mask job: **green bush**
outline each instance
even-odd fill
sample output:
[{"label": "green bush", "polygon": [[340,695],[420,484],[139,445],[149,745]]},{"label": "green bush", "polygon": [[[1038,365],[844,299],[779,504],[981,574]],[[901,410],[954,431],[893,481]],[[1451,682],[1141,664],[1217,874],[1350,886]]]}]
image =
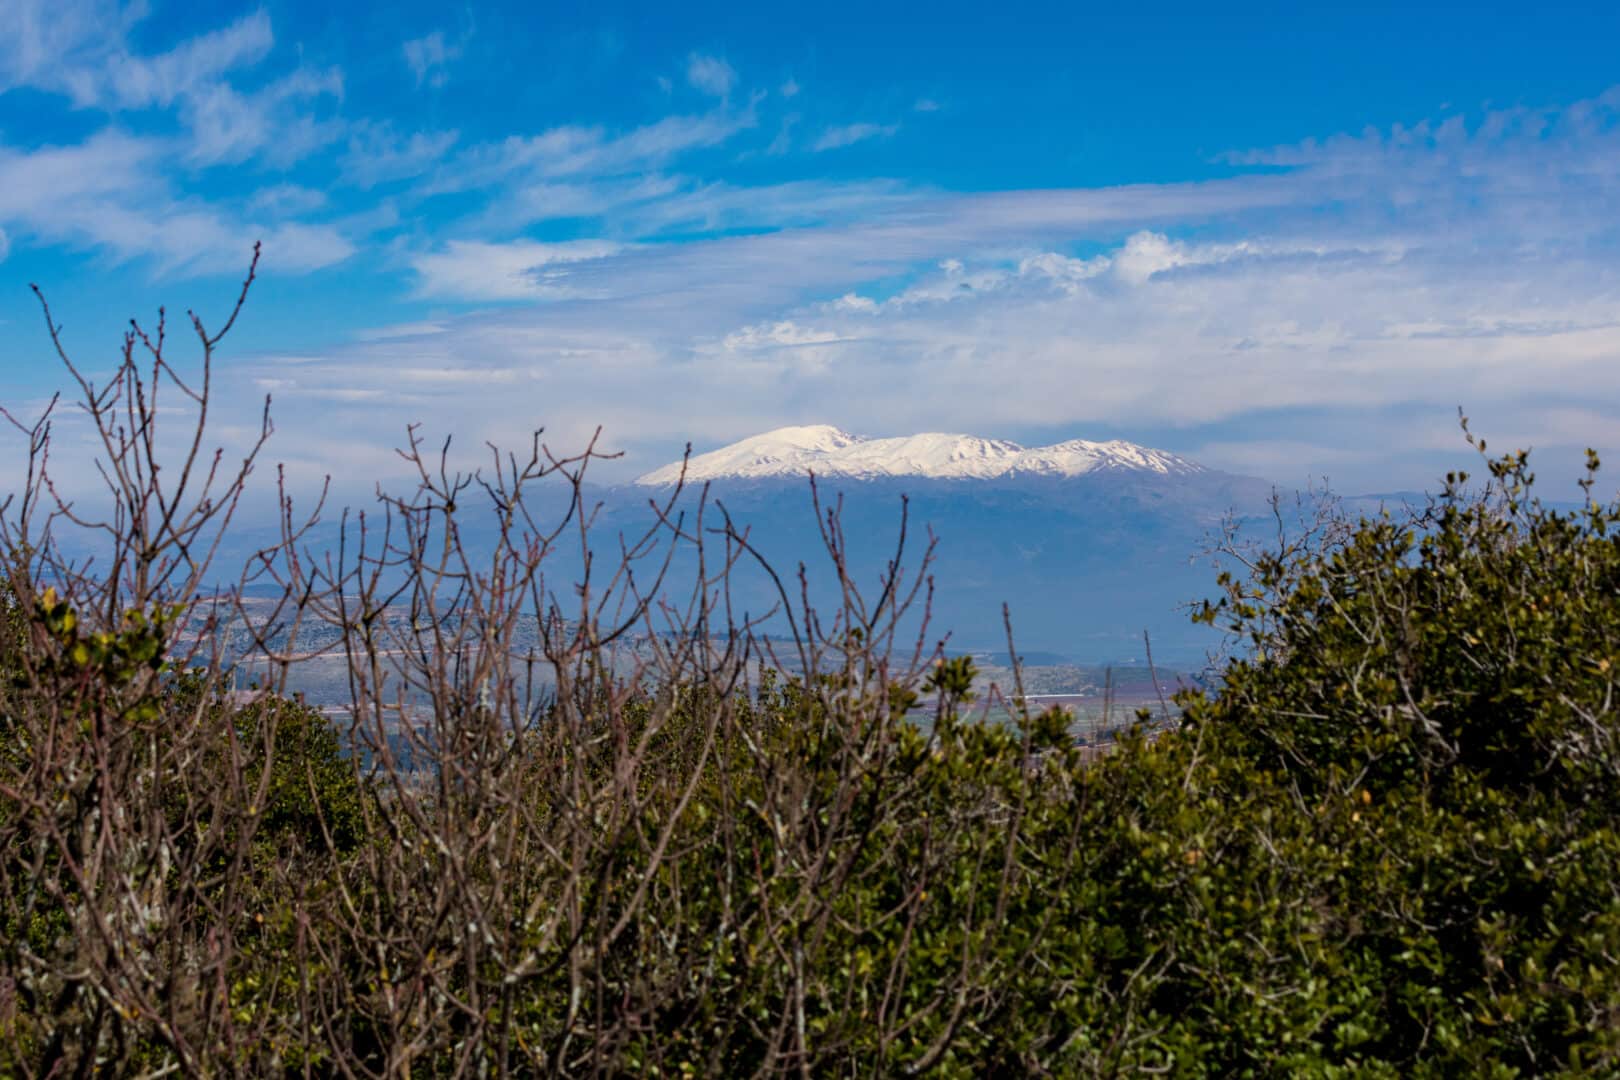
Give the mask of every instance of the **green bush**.
[{"label": "green bush", "polygon": [[[1428,512],[1411,520],[1363,520],[1335,547],[1268,563],[1200,615],[1249,639],[1207,694],[1184,694],[1178,731],[1130,737],[1102,761],[1087,760],[1043,717],[1018,730],[962,719],[953,694],[928,737],[873,701],[842,698],[850,714],[828,724],[822,696],[788,683],[752,702],[749,728],[776,732],[773,748],[713,765],[718,777],[689,808],[682,855],[659,875],[670,892],[649,905],[647,934],[679,934],[713,974],[697,988],[660,978],[657,948],[625,951],[605,975],[617,999],[656,1002],[625,1062],[710,1073],[773,1069],[771,1030],[748,1023],[801,1010],[819,1068],[899,1070],[924,1062],[947,1072],[1168,1070],[1178,1075],[1332,1074],[1499,1075],[1612,1072],[1620,1049],[1620,783],[1612,704],[1620,627],[1620,507],[1557,513],[1531,502],[1523,458],[1494,462],[1491,494],[1468,497],[1456,477]],[[802,786],[791,801],[814,819],[777,823],[749,814],[717,836],[726,800],[755,801],[774,767]],[[794,863],[781,838],[831,824],[840,809],[850,817],[825,879]],[[735,907],[809,888],[823,901],[794,908],[810,925],[758,921]],[[772,868],[741,894],[674,886],[719,880],[761,862]],[[857,752],[872,764],[852,786],[839,757]],[[538,1016],[558,1016],[561,990],[532,998]],[[798,962],[810,990],[794,1002]]]}]

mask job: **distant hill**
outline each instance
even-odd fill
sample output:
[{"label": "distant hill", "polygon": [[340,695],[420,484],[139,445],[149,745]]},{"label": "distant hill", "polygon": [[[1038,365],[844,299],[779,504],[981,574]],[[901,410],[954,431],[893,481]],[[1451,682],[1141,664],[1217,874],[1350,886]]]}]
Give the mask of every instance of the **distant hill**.
[{"label": "distant hill", "polygon": [[[1248,518],[1264,514],[1272,486],[1263,480],[1220,472],[1168,453],[1127,443],[1075,440],[1037,449],[973,436],[929,433],[893,438],[865,438],[825,426],[782,428],[695,457],[684,465],[689,507],[703,484],[776,566],[790,569],[805,561],[813,578],[829,571],[810,501],[809,476],[815,474],[825,506],[840,498],[850,562],[857,581],[874,582],[893,553],[902,495],[909,499],[914,566],[930,527],[938,538],[934,618],[960,648],[1003,648],[1000,604],[1010,604],[1019,651],[1037,651],[1089,663],[1141,659],[1144,629],[1166,661],[1194,661],[1212,641],[1204,630],[1191,626],[1179,605],[1213,594],[1213,572],[1199,554],[1228,510]],[[668,491],[683,474],[679,461],[650,472],[605,496],[608,521],[628,524],[652,496]],[[764,602],[766,593],[756,587],[747,595]]]},{"label": "distant hill", "polygon": [[[825,604],[833,577],[811,503],[810,475],[814,473],[825,508],[841,503],[851,573],[870,594],[894,551],[902,497],[910,501],[909,567],[917,566],[931,528],[938,541],[931,637],[949,631],[957,651],[1006,652],[1000,605],[1010,605],[1019,653],[1044,655],[1042,663],[1111,664],[1142,662],[1142,631],[1150,632],[1157,661],[1189,671],[1216,642],[1211,631],[1190,625],[1182,605],[1214,594],[1214,569],[1202,555],[1227,512],[1269,536],[1271,483],[1260,479],[1221,472],[1179,456],[1125,442],[1072,441],[1031,449],[1003,440],[934,433],[870,439],[825,426],[780,428],[689,459],[678,508],[690,514],[707,491],[709,529],[719,526],[722,507],[797,592],[796,566],[806,563],[814,600]],[[600,506],[592,532],[599,568],[619,556],[617,537],[639,535],[654,519],[648,504],[668,498],[683,470],[677,461],[619,486],[590,488],[585,497]],[[735,576],[734,609],[758,615],[776,598],[758,567],[743,565]],[[230,578],[253,549],[274,543],[274,529],[235,528],[217,565]],[[547,583],[562,595],[579,566],[576,533],[570,528],[556,539]],[[567,508],[563,484],[542,484],[531,507],[537,522],[553,521]],[[479,516],[485,500],[473,497],[460,520],[464,538],[475,551],[488,544],[488,519]],[[1344,499],[1349,513],[1375,513],[1380,503],[1422,502],[1421,494]],[[315,551],[336,546],[336,513],[305,538]],[[689,588],[693,565],[678,559],[668,580]]]}]

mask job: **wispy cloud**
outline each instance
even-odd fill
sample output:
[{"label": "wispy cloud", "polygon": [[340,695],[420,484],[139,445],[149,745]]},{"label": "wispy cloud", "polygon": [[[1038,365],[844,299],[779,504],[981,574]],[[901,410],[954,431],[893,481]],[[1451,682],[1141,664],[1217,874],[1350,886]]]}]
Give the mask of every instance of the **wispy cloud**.
[{"label": "wispy cloud", "polygon": [[322,71],[304,68],[276,80],[256,92],[242,93],[222,82],[188,96],[181,110],[193,133],[187,155],[198,164],[241,163],[259,157],[278,167],[288,167],[316,150],[341,139],[343,125],[331,120],[323,120],[307,111],[308,104],[321,98],[342,99],[343,77],[334,68]]},{"label": "wispy cloud", "polygon": [[459,137],[456,131],[416,132],[403,136],[389,124],[362,122],[351,128],[345,151],[338,161],[340,169],[346,181],[363,188],[370,188],[382,183],[417,178],[444,159]]},{"label": "wispy cloud", "polygon": [[149,58],[126,54],[106,68],[104,86],[80,81],[81,93],[91,86],[94,100],[82,102],[124,108],[167,107],[186,97],[207,93],[231,71],[260,64],[275,43],[269,17],[262,10],[241,18],[224,28],[199,35],[165,53]]},{"label": "wispy cloud", "polygon": [[610,177],[651,171],[683,153],[720,144],[757,123],[753,111],[721,108],[702,114],[667,116],[655,122],[615,134],[599,126],[562,125],[532,136],[513,136],[497,142],[468,146],[441,168],[422,186],[426,194],[472,190],[504,183],[580,177]]},{"label": "wispy cloud", "polygon": [[[92,0],[61,0],[56,8],[31,0],[8,0],[19,33],[0,41],[0,86],[27,85],[106,113],[164,112],[173,126],[141,118],[133,135],[113,120],[85,153],[93,159],[117,145],[130,160],[111,173],[106,194],[78,196],[79,179],[13,213],[11,234],[102,250],[122,260],[150,253],[169,272],[214,266],[212,236],[274,224],[280,244],[298,251],[284,266],[316,267],[348,257],[358,239],[427,215],[460,241],[496,244],[511,239],[512,230],[563,219],[590,222],[612,242],[687,232],[819,226],[897,197],[894,184],[833,184],[790,180],[755,188],[722,182],[682,167],[695,156],[729,143],[759,127],[762,91],[740,98],[737,70],[719,53],[691,52],[683,71],[690,86],[717,99],[708,110],[672,113],[629,128],[571,122],[485,142],[464,143],[458,132],[341,115],[346,89],[342,71],[307,61],[301,47],[289,67],[271,65],[278,41],[268,12],[257,10],[148,54],[132,44],[145,9]],[[401,43],[404,63],[421,85],[440,85],[466,43],[441,30]],[[251,169],[241,184],[249,193],[211,202],[190,183],[202,170]],[[783,156],[798,114],[775,118],[773,137],[743,148],[736,156]],[[171,248],[151,225],[165,220],[203,246],[191,255]],[[44,176],[75,147],[43,147],[33,169]],[[486,277],[498,297],[510,297],[515,287],[498,272]],[[480,291],[470,278],[444,293],[469,297]],[[871,137],[859,126],[833,138]],[[31,151],[7,150],[14,164]],[[799,92],[790,78],[781,94]],[[365,195],[388,184],[386,195]]]},{"label": "wispy cloud", "polygon": [[763,152],[768,156],[780,156],[789,152],[792,147],[792,131],[802,118],[799,113],[791,113],[784,117],[781,122],[776,135]]},{"label": "wispy cloud", "polygon": [[838,340],[838,335],[833,331],[808,327],[791,320],[780,320],[770,323],[745,327],[726,335],[721,344],[724,349],[735,352],[785,348],[798,348],[815,345],[826,345]]},{"label": "wispy cloud", "polygon": [[105,252],[120,260],[146,256],[168,271],[185,272],[239,268],[254,235],[264,237],[271,252],[270,263],[291,271],[332,264],[352,254],[352,244],[331,228],[286,222],[272,226],[237,217],[203,203],[174,197],[157,168],[167,150],[162,142],[106,132],[77,145],[20,150],[0,146],[0,222],[17,235]]},{"label": "wispy cloud", "polygon": [[[265,240],[267,268],[296,272],[327,266],[348,258],[355,250],[352,242],[332,226],[286,221],[257,220],[173,195],[162,181],[154,179],[154,166],[164,153],[161,144],[108,133],[76,146],[17,151],[0,146],[0,222],[18,235],[102,252],[121,260],[145,256],[168,273],[239,271],[254,237]],[[261,204],[257,209],[275,219],[284,215]]]},{"label": "wispy cloud", "polygon": [[585,291],[576,285],[572,272],[574,264],[605,258],[622,250],[621,245],[600,241],[554,243],[522,242],[495,244],[467,241],[452,241],[441,250],[416,256],[410,262],[419,277],[419,289],[423,296],[486,301],[559,299],[582,296]]},{"label": "wispy cloud", "polygon": [[318,99],[341,99],[344,85],[340,71],[302,66],[249,91],[232,85],[232,76],[259,67],[276,43],[269,16],[261,9],[218,29],[202,32],[163,52],[146,56],[130,46],[127,36],[147,10],[140,3],[123,6],[90,0],[45,4],[32,0],[9,0],[4,15],[15,32],[0,40],[0,87],[28,86],[67,97],[75,106],[118,112],[174,108],[190,134],[186,157],[197,164],[239,163],[260,156],[283,167],[337,138],[336,125],[311,113],[308,106]]},{"label": "wispy cloud", "polygon": [[812,149],[817,152],[847,147],[867,140],[892,137],[899,129],[899,124],[883,125],[865,122],[829,127],[813,142]]},{"label": "wispy cloud", "polygon": [[[298,220],[325,204],[302,185],[248,177],[245,194],[211,200],[186,190],[184,169],[249,164],[275,171],[332,142],[338,126],[312,109],[314,101],[341,99],[341,73],[302,65],[282,73],[262,71],[276,41],[268,16],[261,10],[184,39],[162,52],[146,54],[129,43],[145,7],[72,0],[44,5],[28,0],[10,0],[3,13],[12,32],[0,39],[0,88],[22,86],[62,97],[76,109],[103,112],[107,121],[77,142],[25,146],[0,142],[0,221],[14,239],[79,248],[121,260],[147,258],[163,273],[192,273],[239,269],[254,238],[266,241],[266,266],[293,272],[331,265],[353,254],[353,240],[331,225]],[[243,89],[233,80],[252,74],[253,86]]]},{"label": "wispy cloud", "polygon": [[256,190],[247,202],[250,211],[268,214],[275,217],[292,217],[319,210],[328,204],[328,195],[322,191],[293,183],[278,183]]},{"label": "wispy cloud", "polygon": [[722,58],[693,52],[688,59],[686,73],[688,83],[700,92],[713,96],[723,98],[730,94],[737,81],[737,74],[730,64]]},{"label": "wispy cloud", "polygon": [[145,14],[145,4],[123,4],[115,0],[91,0],[87,2],[58,2],[54,0],[7,0],[2,12],[8,32],[0,36],[0,89],[27,86],[65,95],[80,107],[98,104],[106,90],[105,71],[127,52],[125,37]]},{"label": "wispy cloud", "polygon": [[[509,410],[478,388],[504,370],[550,402],[560,445],[586,416],[631,452],[625,472],[657,464],[696,432],[713,444],[780,423],[826,421],[877,432],[946,428],[994,433],[1120,431],[1204,456],[1212,463],[1295,480],[1307,469],[1420,483],[1455,444],[1450,419],[1459,400],[1485,421],[1558,445],[1615,442],[1601,421],[1620,409],[1620,268],[1608,254],[1620,208],[1620,187],[1597,181],[1620,159],[1620,103],[1585,103],[1580,126],[1561,113],[1539,129],[1494,120],[1417,138],[1396,131],[1263,152],[1274,170],[1200,183],[959,195],[892,189],[810,226],[686,243],[571,250],[522,244],[448,247],[413,262],[429,295],[546,301],[452,319],[409,339],[412,365],[481,373],[432,397],[435,417],[509,434],[536,417],[522,394]],[[303,369],[299,379],[406,393],[380,343],[337,352]],[[675,188],[644,209],[699,198],[703,188]],[[745,188],[711,193],[724,204],[758,195]],[[835,199],[837,186],[823,184],[815,199]]]},{"label": "wispy cloud", "polygon": [[448,82],[448,66],[461,57],[465,46],[463,41],[449,42],[442,30],[436,30],[422,37],[406,41],[402,48],[404,58],[414,77],[417,86],[443,87]]}]

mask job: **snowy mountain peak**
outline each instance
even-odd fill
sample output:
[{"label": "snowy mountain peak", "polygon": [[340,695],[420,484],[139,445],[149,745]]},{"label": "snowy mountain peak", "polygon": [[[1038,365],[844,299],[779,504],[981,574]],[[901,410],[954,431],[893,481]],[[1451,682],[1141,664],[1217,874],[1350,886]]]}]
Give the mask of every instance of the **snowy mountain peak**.
[{"label": "snowy mountain peak", "polygon": [[[1204,467],[1174,455],[1118,440],[1099,442],[1076,439],[1046,447],[1026,448],[1014,442],[958,434],[930,433],[888,438],[855,436],[827,424],[776,429],[691,458],[685,467],[686,482],[801,476],[812,471],[818,475],[868,479],[907,477],[950,479],[981,479],[1025,475],[1072,477],[1100,470],[1129,470],[1165,475],[1202,472]],[[682,462],[675,462],[641,476],[635,483],[645,486],[669,486],[682,478]]]}]

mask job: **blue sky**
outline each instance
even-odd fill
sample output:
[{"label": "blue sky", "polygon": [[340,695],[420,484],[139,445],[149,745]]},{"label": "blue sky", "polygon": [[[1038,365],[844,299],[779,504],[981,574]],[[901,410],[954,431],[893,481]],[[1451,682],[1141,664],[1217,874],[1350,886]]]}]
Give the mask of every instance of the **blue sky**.
[{"label": "blue sky", "polygon": [[555,447],[576,448],[599,423],[624,459],[600,474],[615,479],[779,424],[829,422],[873,436],[942,429],[1034,441],[1121,436],[1290,484],[1318,475],[1356,491],[1422,487],[1467,457],[1454,425],[1461,404],[1496,445],[1534,445],[1545,473],[1571,477],[1581,448],[1620,449],[1620,8],[1349,5],[1163,6],[1141,13],[1077,4],[321,5],[226,6],[0,1],[0,317],[7,343],[0,398],[26,409],[61,384],[27,283],[45,287],[74,351],[93,368],[113,358],[125,320],[161,305],[224,316],[254,239],[266,244],[261,281],[220,365],[220,439],[238,437],[269,392],[279,431],[270,453],[300,478],[386,475],[405,426],[516,445],[541,424]]}]

